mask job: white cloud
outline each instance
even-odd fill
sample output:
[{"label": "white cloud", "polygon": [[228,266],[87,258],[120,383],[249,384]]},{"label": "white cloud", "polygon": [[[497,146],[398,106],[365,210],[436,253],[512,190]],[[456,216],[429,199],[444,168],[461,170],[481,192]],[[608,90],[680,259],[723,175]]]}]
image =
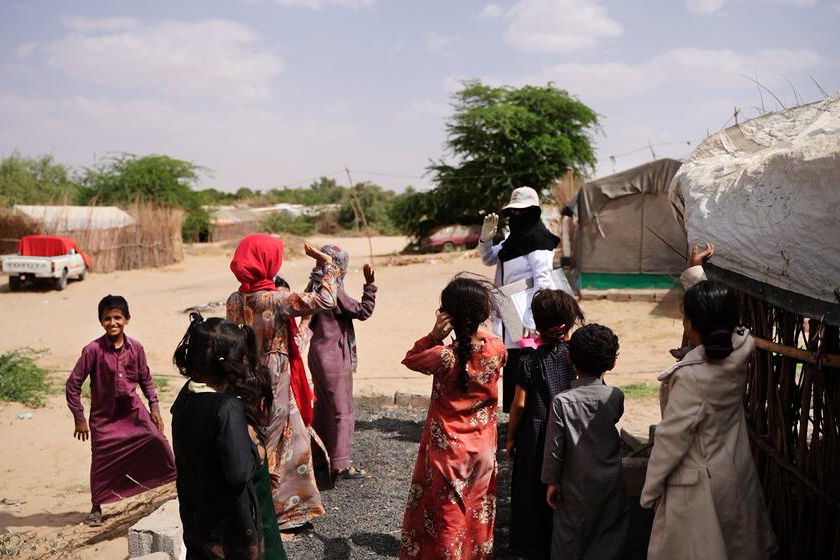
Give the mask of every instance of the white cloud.
[{"label": "white cloud", "polygon": [[482,19],[495,19],[499,17],[504,14],[505,10],[502,6],[494,3],[491,3],[486,5],[480,13],[478,17]]},{"label": "white cloud", "polygon": [[436,32],[431,32],[427,35],[426,46],[428,51],[432,53],[437,53],[441,51],[446,47],[456,42],[458,37],[441,35]]},{"label": "white cloud", "polygon": [[683,48],[668,51],[637,64],[617,63],[601,63],[589,64],[571,63],[557,64],[521,82],[526,83],[544,83],[550,81],[576,95],[589,99],[611,99],[627,98],[655,90],[670,84],[681,84],[718,90],[755,87],[741,75],[753,76],[757,73],[761,82],[768,87],[784,84],[783,75],[806,70],[829,64],[828,60],[818,53],[808,50],[765,49],[749,53],[740,53],[730,50],[708,50],[692,48]]},{"label": "white cloud", "polygon": [[40,43],[33,41],[31,42],[27,42],[20,45],[16,48],[16,56],[21,59],[27,58],[33,54],[37,49]]},{"label": "white cloud", "polygon": [[155,24],[146,24],[121,18],[100,20],[66,17],[62,20],[74,32],[59,40],[45,46],[47,64],[74,78],[82,79],[96,84],[121,88],[149,88],[171,94],[216,98],[234,102],[263,101],[271,96],[270,82],[282,68],[281,58],[261,44],[260,37],[246,25],[231,20],[213,19],[191,22],[166,21]]},{"label": "white cloud", "polygon": [[725,0],[686,0],[685,3],[686,9],[690,14],[697,15],[706,15],[714,13],[720,10],[725,5]]},{"label": "white cloud", "polygon": [[301,7],[314,10],[319,10],[326,5],[332,5],[352,9],[357,9],[366,8],[374,5],[375,0],[276,0],[279,5]]},{"label": "white cloud", "polygon": [[118,31],[136,28],[139,24],[138,20],[131,18],[119,17],[94,19],[81,16],[63,15],[60,19],[64,26],[74,31],[86,33],[100,31]]},{"label": "white cloud", "polygon": [[504,17],[508,22],[508,27],[504,35],[505,41],[521,51],[567,52],[596,46],[602,39],[621,36],[624,31],[621,24],[609,16],[605,7],[601,5],[600,0],[520,0],[505,13]]}]

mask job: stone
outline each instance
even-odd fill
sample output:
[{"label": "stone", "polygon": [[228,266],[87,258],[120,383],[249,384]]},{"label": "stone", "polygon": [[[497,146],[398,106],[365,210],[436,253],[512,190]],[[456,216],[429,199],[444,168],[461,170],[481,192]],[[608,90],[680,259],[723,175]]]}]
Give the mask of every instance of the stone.
[{"label": "stone", "polygon": [[[144,558],[155,553],[164,553],[169,560],[179,560],[185,552],[182,537],[182,527],[179,512],[178,500],[174,499],[165,503],[152,513],[139,521],[129,529],[128,540],[129,558],[133,560],[139,558]],[[164,556],[158,556],[163,560]]]},{"label": "stone", "polygon": [[428,394],[397,391],[394,396],[394,404],[398,406],[408,406],[416,408],[426,408],[429,406],[430,398]]}]

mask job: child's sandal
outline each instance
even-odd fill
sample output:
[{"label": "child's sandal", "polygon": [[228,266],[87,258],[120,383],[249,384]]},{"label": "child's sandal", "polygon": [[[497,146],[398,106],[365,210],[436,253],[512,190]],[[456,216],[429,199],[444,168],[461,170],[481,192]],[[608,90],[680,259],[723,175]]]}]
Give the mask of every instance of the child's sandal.
[{"label": "child's sandal", "polygon": [[101,512],[91,512],[85,519],[83,523],[89,527],[99,527],[103,525],[103,520]]},{"label": "child's sandal", "polygon": [[341,478],[347,480],[361,479],[370,478],[370,476],[366,470],[361,468],[357,468],[354,466],[349,467],[340,471],[336,472],[333,478]]}]

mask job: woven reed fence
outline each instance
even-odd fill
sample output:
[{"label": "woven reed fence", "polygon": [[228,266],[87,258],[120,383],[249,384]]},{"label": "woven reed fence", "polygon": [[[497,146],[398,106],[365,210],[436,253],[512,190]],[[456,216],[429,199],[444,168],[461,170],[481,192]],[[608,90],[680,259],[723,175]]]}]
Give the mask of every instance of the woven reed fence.
[{"label": "woven reed fence", "polygon": [[72,237],[81,248],[91,257],[92,271],[103,272],[165,266],[183,260],[184,254],[181,236],[184,215],[183,210],[159,207],[139,202],[124,209],[136,220],[134,225],[118,228],[62,231],[54,224],[38,224],[7,211],[0,213],[0,242],[5,253],[17,251],[17,241],[24,235],[44,233]]},{"label": "woven reed fence", "polygon": [[757,468],[764,490],[773,526],[780,544],[776,559],[840,559],[840,357],[840,329],[780,308],[758,298],[745,295],[743,303],[743,322],[757,338],[757,347],[745,395],[745,406],[751,429],[751,438]]}]

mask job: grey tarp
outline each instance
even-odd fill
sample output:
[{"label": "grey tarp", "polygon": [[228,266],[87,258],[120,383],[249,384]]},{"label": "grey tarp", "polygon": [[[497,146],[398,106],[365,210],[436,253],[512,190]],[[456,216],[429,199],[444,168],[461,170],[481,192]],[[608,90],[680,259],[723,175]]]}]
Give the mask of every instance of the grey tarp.
[{"label": "grey tarp", "polygon": [[583,185],[577,195],[563,210],[578,217],[575,250],[576,267],[583,273],[678,274],[686,262],[678,253],[685,253],[686,241],[685,232],[674,218],[668,197],[668,186],[681,164],[680,160],[660,159]]}]

